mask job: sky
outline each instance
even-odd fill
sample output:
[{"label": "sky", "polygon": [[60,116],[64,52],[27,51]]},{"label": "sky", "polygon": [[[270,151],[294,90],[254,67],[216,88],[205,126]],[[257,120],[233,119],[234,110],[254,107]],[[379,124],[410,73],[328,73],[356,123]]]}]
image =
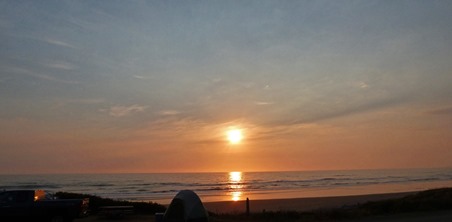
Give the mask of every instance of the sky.
[{"label": "sky", "polygon": [[[452,1],[382,0],[342,1],[271,1],[261,0],[239,1],[128,1],[103,0],[95,1],[2,1],[0,8],[0,173],[34,174],[39,173],[130,173],[325,170],[452,167],[452,12]],[[243,139],[233,144],[227,140],[227,132],[234,129],[240,131]]]}]

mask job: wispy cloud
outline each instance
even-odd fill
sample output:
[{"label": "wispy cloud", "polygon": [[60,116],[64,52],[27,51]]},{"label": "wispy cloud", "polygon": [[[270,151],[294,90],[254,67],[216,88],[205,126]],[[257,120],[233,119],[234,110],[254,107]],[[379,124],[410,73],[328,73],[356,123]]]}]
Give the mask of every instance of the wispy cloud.
[{"label": "wispy cloud", "polygon": [[32,71],[24,68],[14,67],[10,68],[9,67],[9,71],[20,74],[23,74],[37,78],[54,82],[69,84],[77,84],[80,82],[76,81],[70,80],[65,80],[61,79],[48,75],[35,72]]},{"label": "wispy cloud", "polygon": [[148,138],[155,137],[160,139],[165,138],[171,138],[174,140],[178,140],[186,142],[203,143],[210,141],[218,142],[222,140],[226,129],[232,125],[236,126],[240,125],[242,129],[247,128],[245,123],[228,122],[226,123],[211,122],[190,117],[169,116],[166,118],[161,118],[149,123],[149,125],[138,132],[144,138]]},{"label": "wispy cloud", "polygon": [[87,105],[100,104],[104,102],[105,102],[105,100],[100,98],[83,98],[81,99],[58,99],[55,104],[52,108],[58,108],[73,104],[77,105]]},{"label": "wispy cloud", "polygon": [[71,48],[77,48],[71,44],[68,43],[63,41],[54,39],[46,38],[47,39],[43,39],[43,41],[48,43],[51,44],[58,46],[66,47]]},{"label": "wispy cloud", "polygon": [[49,62],[45,64],[44,65],[51,68],[65,70],[72,70],[74,69],[74,65],[71,64],[67,62],[61,61],[52,61],[54,62]]},{"label": "wispy cloud", "polygon": [[153,77],[145,76],[137,75],[133,75],[134,78],[139,79],[145,80],[146,79],[150,79]]},{"label": "wispy cloud", "polygon": [[369,88],[369,86],[366,82],[360,81],[356,83],[356,86],[363,89]]},{"label": "wispy cloud", "polygon": [[256,101],[255,104],[256,105],[261,106],[272,105],[275,103],[271,102],[261,101]]},{"label": "wispy cloud", "polygon": [[448,106],[450,107],[445,107],[432,110],[426,112],[427,114],[434,115],[452,115],[452,106]]},{"label": "wispy cloud", "polygon": [[136,105],[126,106],[114,106],[106,110],[104,109],[100,111],[108,111],[109,115],[115,117],[122,117],[133,114],[134,113],[144,112],[148,107],[149,106],[142,106],[135,104]]},{"label": "wispy cloud", "polygon": [[369,112],[399,105],[409,100],[408,96],[401,96],[397,97],[389,98],[366,103],[358,104],[344,108],[340,109],[334,109],[328,113],[327,111],[315,113],[315,115],[311,115],[291,122],[291,124],[314,123],[320,121],[343,117],[358,114]]},{"label": "wispy cloud", "polygon": [[171,116],[180,114],[182,112],[175,110],[163,110],[157,113],[160,115],[167,116]]},{"label": "wispy cloud", "polygon": [[70,100],[67,102],[82,104],[95,104],[102,103],[106,100],[102,99],[91,98],[88,98],[84,99],[80,99]]}]

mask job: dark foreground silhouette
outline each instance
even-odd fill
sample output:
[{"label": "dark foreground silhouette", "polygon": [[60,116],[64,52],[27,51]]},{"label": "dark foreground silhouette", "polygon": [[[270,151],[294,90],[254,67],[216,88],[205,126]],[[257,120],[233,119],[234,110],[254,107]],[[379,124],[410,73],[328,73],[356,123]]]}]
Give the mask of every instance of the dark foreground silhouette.
[{"label": "dark foreground silhouette", "polygon": [[[407,218],[411,221],[424,221],[435,217],[448,219],[452,217],[452,188],[442,188],[418,192],[404,197],[386,200],[368,202],[351,206],[337,208],[313,210],[309,211],[286,211],[282,210],[276,211],[268,211],[248,214],[244,213],[228,213],[220,214],[212,212],[208,212],[210,222],[220,221],[346,221],[350,220],[355,221],[403,221]],[[142,220],[145,221],[153,220],[154,213],[165,212],[167,207],[156,203],[118,201],[106,198],[101,198],[90,195],[67,193],[61,192],[56,194],[61,198],[77,198],[90,197],[91,218],[87,218],[86,221],[90,221],[105,220],[105,218],[97,217],[100,207],[116,205],[119,206],[134,206],[135,211],[135,215],[149,215]],[[124,217],[121,221],[142,221],[138,219],[135,220],[132,216],[130,220]],[[411,220],[418,218],[422,220]]]}]

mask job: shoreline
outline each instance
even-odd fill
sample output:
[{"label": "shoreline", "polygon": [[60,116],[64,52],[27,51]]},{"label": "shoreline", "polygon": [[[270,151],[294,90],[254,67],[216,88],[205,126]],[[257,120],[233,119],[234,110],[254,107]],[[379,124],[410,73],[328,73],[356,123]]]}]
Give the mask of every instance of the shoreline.
[{"label": "shoreline", "polygon": [[[433,182],[428,182],[405,184],[383,184],[361,186],[340,188],[328,190],[303,190],[296,192],[289,192],[282,196],[275,196],[268,198],[263,198],[257,195],[249,195],[250,205],[250,212],[255,213],[259,213],[264,210],[269,211],[307,211],[319,209],[345,207],[367,202],[398,198],[424,191],[440,188],[451,187],[451,181],[435,181]],[[214,213],[243,213],[246,209],[246,200],[241,200],[235,201],[231,200],[217,201],[207,201],[202,202],[208,210]]]},{"label": "shoreline", "polygon": [[[296,199],[307,198],[341,197],[346,196],[360,196],[401,193],[413,193],[432,189],[448,187],[452,187],[452,180],[445,181],[434,181],[410,183],[386,184],[375,184],[367,185],[349,186],[330,188],[309,188],[285,190],[278,190],[262,192],[257,192],[238,189],[236,190],[232,190],[220,196],[218,195],[207,195],[205,197],[202,193],[198,193],[203,203],[220,202],[237,202],[244,201],[248,198],[253,201],[262,200]],[[174,196],[170,197],[171,198],[156,200],[150,200],[150,201],[168,206]],[[235,201],[238,196],[240,199]]]},{"label": "shoreline", "polygon": [[[287,221],[287,216],[294,215],[285,213],[292,212],[299,216],[303,216],[313,221],[317,221],[319,215],[323,218],[331,218],[332,220],[348,218],[354,221],[380,221],[383,219],[390,221],[412,221],[415,217],[419,222],[436,221],[452,221],[452,211],[450,207],[452,192],[452,187],[445,187],[437,189],[429,189],[421,191],[414,191],[404,192],[340,196],[318,197],[291,198],[283,199],[264,199],[250,200],[249,204],[251,213],[258,216],[251,221],[268,221],[262,218],[263,213],[277,213],[268,215],[276,216],[276,220],[283,221]],[[243,219],[246,214],[246,201],[231,201],[205,202],[202,203],[212,218],[219,221],[237,221],[237,219]],[[119,218],[123,221],[134,222],[155,221],[155,214],[142,214],[138,213]],[[92,215],[85,218],[80,218],[74,221],[87,222],[105,220],[109,219],[98,215]],[[386,200],[395,200],[397,204],[402,204],[405,208],[392,207],[392,205],[386,208],[387,204]],[[434,203],[435,208],[425,208],[425,203]],[[363,215],[358,212],[363,209],[369,213]],[[375,204],[368,205],[369,202],[374,202]],[[314,212],[314,214],[304,214],[304,213]],[[332,209],[333,214],[329,213]]]},{"label": "shoreline", "polygon": [[[418,192],[420,191],[412,191],[410,192],[384,193],[378,194],[350,195],[339,196],[319,197],[292,198],[278,199],[267,199],[249,200],[250,212],[253,213],[257,213],[265,211],[296,211],[300,212],[321,209],[325,209],[346,207],[364,203],[371,201],[377,201],[404,197]],[[239,201],[227,201],[207,202],[203,202],[205,208],[209,211],[216,214],[233,213],[246,213],[246,200],[241,200]]]}]

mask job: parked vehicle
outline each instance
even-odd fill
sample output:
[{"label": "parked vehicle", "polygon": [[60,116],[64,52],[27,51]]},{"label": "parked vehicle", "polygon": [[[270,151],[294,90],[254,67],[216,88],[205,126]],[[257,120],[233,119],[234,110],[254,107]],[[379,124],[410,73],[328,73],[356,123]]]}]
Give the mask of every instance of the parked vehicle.
[{"label": "parked vehicle", "polygon": [[9,191],[0,191],[0,221],[40,221],[63,222],[69,222],[76,218],[87,215],[89,202],[89,198],[81,199],[57,199],[50,193],[43,190],[13,190]]}]

